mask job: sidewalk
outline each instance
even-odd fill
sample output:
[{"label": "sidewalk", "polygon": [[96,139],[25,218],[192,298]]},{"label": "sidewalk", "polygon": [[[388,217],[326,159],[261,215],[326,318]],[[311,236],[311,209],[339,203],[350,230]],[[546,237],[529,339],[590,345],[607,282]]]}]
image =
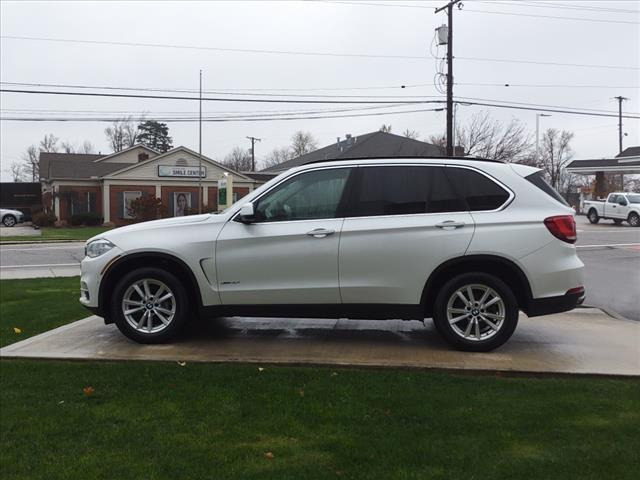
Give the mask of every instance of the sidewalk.
[{"label": "sidewalk", "polygon": [[431,322],[405,321],[368,321],[317,319],[230,318],[213,321],[176,343],[163,345],[139,345],[122,336],[114,325],[105,325],[100,317],[90,317],[0,349],[0,358],[38,358],[92,360],[122,360],[255,363],[260,365],[273,364],[292,364],[437,369],[471,371],[580,374],[640,376],[640,323],[612,318],[597,309],[580,309],[566,313],[530,319],[523,315],[514,336],[502,348],[490,353],[468,353],[451,350],[436,333]]},{"label": "sidewalk", "polygon": [[57,264],[55,265],[29,265],[25,266],[9,267],[0,266],[0,280],[33,278],[52,277],[61,277],[80,276],[80,264]]}]

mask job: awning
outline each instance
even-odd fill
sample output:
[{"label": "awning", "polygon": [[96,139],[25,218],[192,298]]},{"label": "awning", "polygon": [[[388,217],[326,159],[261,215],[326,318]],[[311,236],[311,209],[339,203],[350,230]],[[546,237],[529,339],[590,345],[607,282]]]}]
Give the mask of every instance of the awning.
[{"label": "awning", "polygon": [[622,174],[640,174],[640,156],[627,156],[607,159],[577,160],[572,161],[566,168],[567,172],[584,175],[594,175],[598,172]]}]

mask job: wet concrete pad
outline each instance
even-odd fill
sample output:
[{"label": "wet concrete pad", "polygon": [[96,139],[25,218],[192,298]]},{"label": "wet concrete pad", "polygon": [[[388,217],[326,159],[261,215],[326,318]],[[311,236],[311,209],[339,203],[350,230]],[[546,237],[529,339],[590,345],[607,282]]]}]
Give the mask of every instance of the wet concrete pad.
[{"label": "wet concrete pad", "polygon": [[212,320],[195,328],[183,338],[171,344],[159,345],[140,345],[129,340],[121,334],[114,325],[104,325],[101,318],[93,316],[0,349],[0,357],[96,360],[132,360],[218,362],[249,362],[263,364],[300,364],[381,367],[402,367],[538,373],[565,373],[639,376],[640,372],[640,323],[610,318],[597,309],[580,309],[572,312],[530,319],[523,315],[514,336],[501,349],[488,353],[469,353],[452,350],[438,336],[431,322],[405,321],[366,321],[323,319],[229,318]]}]

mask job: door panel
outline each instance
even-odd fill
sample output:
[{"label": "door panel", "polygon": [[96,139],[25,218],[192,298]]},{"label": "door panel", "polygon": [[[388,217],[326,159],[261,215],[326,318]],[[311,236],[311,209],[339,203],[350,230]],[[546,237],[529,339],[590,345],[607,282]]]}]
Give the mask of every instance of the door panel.
[{"label": "door panel", "polygon": [[[320,219],[303,221],[245,224],[233,221],[227,223],[218,238],[216,246],[216,260],[220,293],[222,304],[237,305],[339,303],[338,274],[338,245],[343,219]],[[313,236],[308,233],[318,229],[336,232],[331,234]]]},{"label": "door panel", "polygon": [[418,304],[426,281],[431,272],[444,261],[464,254],[471,240],[474,229],[473,219],[450,183],[441,166],[395,165],[381,166],[361,166],[357,170],[340,241],[339,259],[340,271],[340,290],[343,303],[373,303]]},{"label": "door panel", "polygon": [[[340,240],[340,289],[343,303],[383,303],[416,304],[420,302],[423,288],[430,273],[448,259],[464,255],[473,235],[474,226],[472,217],[468,212],[452,213],[350,218],[345,219]],[[436,226],[445,222],[463,224],[463,226],[443,228]]]},{"label": "door panel", "polygon": [[216,243],[216,262],[221,300],[225,305],[336,304],[340,302],[338,278],[338,247],[343,219],[339,213],[341,201],[346,190],[351,168],[347,167],[316,169],[295,174],[279,183],[254,202],[255,223],[245,224],[232,220],[225,225]]}]

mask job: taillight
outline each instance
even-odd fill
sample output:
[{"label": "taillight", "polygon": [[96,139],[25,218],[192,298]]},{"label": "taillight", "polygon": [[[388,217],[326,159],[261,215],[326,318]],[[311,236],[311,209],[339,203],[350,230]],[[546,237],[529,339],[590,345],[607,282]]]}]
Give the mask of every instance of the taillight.
[{"label": "taillight", "polygon": [[573,215],[563,215],[561,216],[557,216],[549,217],[544,220],[545,225],[552,235],[561,240],[572,244],[576,242],[577,237],[576,224]]}]

